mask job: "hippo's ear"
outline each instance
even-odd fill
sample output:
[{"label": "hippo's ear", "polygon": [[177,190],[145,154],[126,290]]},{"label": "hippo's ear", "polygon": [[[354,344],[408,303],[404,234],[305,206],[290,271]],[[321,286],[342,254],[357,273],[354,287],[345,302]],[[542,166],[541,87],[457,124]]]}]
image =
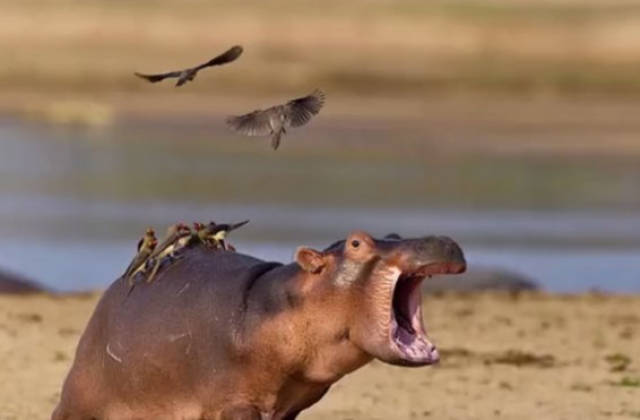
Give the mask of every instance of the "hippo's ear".
[{"label": "hippo's ear", "polygon": [[296,251],[295,255],[295,259],[298,265],[304,270],[312,273],[316,273],[320,272],[325,265],[325,262],[322,253],[313,249],[300,246]]}]

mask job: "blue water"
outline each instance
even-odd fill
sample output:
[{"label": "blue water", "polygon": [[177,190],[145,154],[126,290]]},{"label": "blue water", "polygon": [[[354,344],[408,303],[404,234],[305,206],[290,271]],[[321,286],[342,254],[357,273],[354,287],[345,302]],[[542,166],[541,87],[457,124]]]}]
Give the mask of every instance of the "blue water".
[{"label": "blue water", "polygon": [[[551,250],[520,248],[496,248],[473,246],[464,246],[469,267],[499,267],[524,274],[540,283],[546,290],[560,292],[571,292],[591,290],[598,290],[622,293],[640,292],[640,264],[637,250],[627,251],[600,249],[571,249],[560,252]],[[104,288],[122,273],[132,256],[134,241],[90,241],[86,242],[72,241],[51,241],[14,239],[0,241],[0,266],[31,277],[56,290],[71,291]],[[269,260],[286,262],[291,261],[296,244],[272,242],[253,242],[239,239],[233,242],[240,251]],[[320,247],[327,242],[315,244]]]},{"label": "blue water", "polygon": [[[290,262],[296,246],[303,244],[321,248],[355,228],[366,230],[378,236],[394,231],[404,235],[447,234],[459,241],[465,252],[470,267],[495,267],[526,275],[550,291],[574,292],[594,289],[621,293],[640,292],[640,247],[636,245],[640,236],[640,219],[632,215],[516,211],[504,212],[476,212],[412,210],[313,209],[270,206],[219,206],[183,203],[179,205],[153,203],[143,206],[120,203],[39,197],[15,197],[0,204],[0,266],[29,276],[57,290],[77,290],[103,288],[119,275],[132,257],[138,233],[149,223],[160,231],[173,220],[207,220],[214,215],[217,220],[252,219],[252,223],[234,234],[233,242],[240,251],[268,260]],[[584,238],[601,238],[606,245],[584,245]],[[616,241],[632,245],[616,246]],[[138,230],[128,230],[127,226],[135,226]]]},{"label": "blue water", "polygon": [[[109,131],[99,132],[67,131],[45,126],[30,126],[0,120],[0,267],[29,277],[53,289],[67,291],[103,288],[120,275],[131,259],[137,239],[146,226],[151,225],[161,234],[166,226],[177,221],[237,221],[251,218],[251,223],[233,235],[232,241],[238,250],[264,259],[288,262],[297,246],[304,244],[321,248],[355,229],[365,230],[378,237],[394,231],[406,236],[445,234],[457,240],[463,248],[471,271],[475,267],[506,269],[533,279],[549,291],[578,292],[594,289],[622,293],[640,293],[640,213],[619,208],[556,209],[551,201],[546,208],[501,208],[447,207],[446,201],[417,206],[401,199],[389,204],[385,191],[381,191],[377,205],[331,204],[324,206],[306,202],[293,191],[276,202],[253,201],[244,196],[241,205],[223,196],[202,199],[199,190],[232,181],[244,189],[263,188],[250,183],[272,172],[249,166],[231,151],[221,151],[208,145],[166,143],[164,148],[154,149],[154,140],[133,135],[130,144]],[[168,172],[176,185],[157,185],[140,178],[142,172],[136,165],[152,147],[155,165]],[[345,177],[360,170],[363,163],[350,167],[344,161],[339,168]],[[199,165],[207,163],[213,168],[199,167],[196,187],[190,169],[197,156]],[[310,184],[306,188],[330,191],[341,186]],[[126,195],[142,183],[146,196]],[[180,199],[166,195],[175,188],[180,192]],[[399,175],[398,182],[408,182],[405,175]]]}]

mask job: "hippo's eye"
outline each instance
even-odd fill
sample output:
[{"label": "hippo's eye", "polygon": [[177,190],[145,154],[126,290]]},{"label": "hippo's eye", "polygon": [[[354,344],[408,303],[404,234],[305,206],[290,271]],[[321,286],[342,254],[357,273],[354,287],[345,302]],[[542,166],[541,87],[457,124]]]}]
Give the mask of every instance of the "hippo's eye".
[{"label": "hippo's eye", "polygon": [[355,248],[359,247],[360,243],[358,240],[353,240],[351,243],[351,245]]}]

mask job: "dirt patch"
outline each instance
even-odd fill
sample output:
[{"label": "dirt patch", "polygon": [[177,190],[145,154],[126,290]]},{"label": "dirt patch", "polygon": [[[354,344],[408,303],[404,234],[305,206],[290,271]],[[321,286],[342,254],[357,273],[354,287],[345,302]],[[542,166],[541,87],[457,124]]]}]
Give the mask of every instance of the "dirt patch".
[{"label": "dirt patch", "polygon": [[556,364],[554,356],[546,354],[542,355],[537,355],[517,350],[509,350],[505,352],[495,355],[490,355],[485,358],[485,363],[490,364],[500,364],[511,365],[519,367],[529,366],[543,368],[548,368],[552,367]]}]

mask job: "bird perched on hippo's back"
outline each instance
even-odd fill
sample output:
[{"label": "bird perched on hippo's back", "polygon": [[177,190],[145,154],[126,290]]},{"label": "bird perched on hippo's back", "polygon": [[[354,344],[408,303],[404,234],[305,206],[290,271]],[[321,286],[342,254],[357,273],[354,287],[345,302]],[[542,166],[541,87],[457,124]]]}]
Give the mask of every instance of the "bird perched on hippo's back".
[{"label": "bird perched on hippo's back", "polygon": [[207,239],[214,248],[226,250],[236,250],[231,245],[226,242],[226,237],[228,233],[241,227],[249,223],[249,220],[245,220],[239,223],[231,224],[217,224],[211,221],[207,227],[208,234]]},{"label": "bird perched on hippo's back", "polygon": [[178,223],[171,226],[167,229],[167,234],[163,242],[157,246],[149,258],[153,260],[153,267],[149,275],[146,280],[148,283],[152,282],[159,268],[161,263],[166,256],[174,260],[178,258],[177,251],[181,249],[181,244],[180,240],[191,235],[191,230],[185,223]]},{"label": "bird perched on hippo's back", "polygon": [[230,128],[242,134],[249,136],[271,136],[271,145],[274,150],[278,148],[282,137],[286,132],[287,128],[292,127],[298,127],[304,125],[310,121],[313,116],[317,115],[324,104],[325,96],[321,90],[315,90],[312,94],[300,98],[294,99],[284,104],[278,105],[262,110],[256,110],[250,113],[238,116],[232,116],[227,118],[226,122]]},{"label": "bird perched on hippo's back", "polygon": [[249,223],[249,219],[238,223],[228,224],[227,223],[219,224],[212,221],[207,225],[197,222],[194,223],[194,228],[195,232],[191,237],[189,241],[189,245],[193,245],[195,243],[200,243],[211,249],[236,250],[231,245],[226,242],[226,237],[228,233],[241,227]]},{"label": "bird perched on hippo's back", "polygon": [[158,74],[144,74],[136,72],[134,74],[139,77],[144,79],[152,83],[156,83],[168,78],[178,78],[176,85],[177,88],[189,81],[193,81],[199,71],[205,68],[213,66],[226,64],[236,60],[243,53],[243,48],[240,46],[234,46],[225,52],[202,64],[190,68]]},{"label": "bird perched on hippo's back", "polygon": [[210,248],[214,246],[211,241],[212,230],[212,226],[216,224],[213,222],[206,224],[199,222],[193,222],[193,230],[189,236],[180,240],[179,243],[186,247],[192,247],[198,245],[203,245]]},{"label": "bird perched on hippo's back", "polygon": [[200,222],[193,222],[193,231],[191,235],[187,241],[187,246],[192,246],[196,244],[206,244],[207,237],[208,233],[207,229],[207,225]]},{"label": "bird perched on hippo's back", "polygon": [[137,245],[137,252],[122,277],[126,279],[130,288],[133,286],[133,275],[136,271],[139,268],[146,262],[154,250],[157,244],[157,240],[153,228],[147,228],[143,237],[139,241]]}]

